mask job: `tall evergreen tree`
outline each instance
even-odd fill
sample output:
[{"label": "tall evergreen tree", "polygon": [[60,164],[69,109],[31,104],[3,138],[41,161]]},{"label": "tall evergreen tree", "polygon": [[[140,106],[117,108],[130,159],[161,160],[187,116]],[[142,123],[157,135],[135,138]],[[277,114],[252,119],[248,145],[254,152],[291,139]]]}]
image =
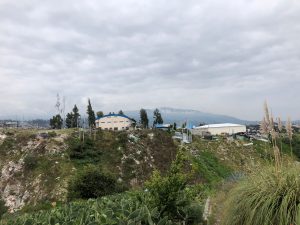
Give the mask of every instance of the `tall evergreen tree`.
[{"label": "tall evergreen tree", "polygon": [[174,122],[173,127],[174,131],[175,130],[177,129],[177,125],[176,122]]},{"label": "tall evergreen tree", "polygon": [[141,109],[140,112],[140,120],[143,127],[144,128],[148,128],[149,126],[149,122],[146,110],[145,109]]},{"label": "tall evergreen tree", "polygon": [[158,109],[155,109],[154,112],[154,125],[159,124],[163,124],[163,120],[161,114]]},{"label": "tall evergreen tree", "polygon": [[92,108],[91,103],[89,98],[88,100],[87,112],[88,116],[88,123],[90,128],[93,127],[95,127],[95,118],[96,120],[95,116],[95,113]]},{"label": "tall evergreen tree", "polygon": [[72,111],[73,115],[72,122],[72,127],[74,127],[74,128],[79,126],[79,118],[80,116],[78,108],[75,103],[73,110]]},{"label": "tall evergreen tree", "polygon": [[73,122],[73,113],[71,112],[72,113],[68,113],[66,117],[66,127],[68,128],[72,128]]},{"label": "tall evergreen tree", "polygon": [[54,115],[52,119],[50,119],[50,125],[52,129],[61,129],[63,124],[63,120],[59,114],[58,113],[55,117]]}]

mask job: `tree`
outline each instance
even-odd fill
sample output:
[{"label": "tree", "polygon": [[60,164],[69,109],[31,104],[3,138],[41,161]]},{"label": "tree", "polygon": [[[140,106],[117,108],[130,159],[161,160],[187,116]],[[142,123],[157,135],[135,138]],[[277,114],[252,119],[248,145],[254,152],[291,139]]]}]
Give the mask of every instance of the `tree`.
[{"label": "tree", "polygon": [[58,113],[55,117],[54,115],[52,119],[50,119],[50,125],[52,129],[60,129],[62,128],[63,120],[59,114]]},{"label": "tree", "polygon": [[88,100],[88,104],[87,108],[88,120],[89,127],[95,127],[95,122],[96,118],[95,117],[95,113],[92,108],[91,103],[89,98]]},{"label": "tree", "polygon": [[72,124],[73,129],[74,127],[78,127],[79,119],[80,116],[79,111],[75,103],[73,110],[72,109],[73,113]]},{"label": "tree", "polygon": [[154,125],[159,124],[163,124],[163,120],[161,114],[158,109],[155,109],[154,112]]},{"label": "tree", "polygon": [[118,114],[123,115],[124,115],[123,111],[121,109]]},{"label": "tree", "polygon": [[173,128],[175,131],[177,129],[177,125],[175,121],[174,123]]},{"label": "tree", "polygon": [[99,111],[95,114],[97,114],[97,117],[101,117],[105,115],[104,114],[102,111]]},{"label": "tree", "polygon": [[145,109],[141,109],[140,112],[140,120],[143,127],[144,128],[148,128],[149,126],[149,122],[146,110]]},{"label": "tree", "polygon": [[71,112],[72,113],[68,113],[66,117],[66,127],[68,128],[72,128],[73,122],[73,113]]}]

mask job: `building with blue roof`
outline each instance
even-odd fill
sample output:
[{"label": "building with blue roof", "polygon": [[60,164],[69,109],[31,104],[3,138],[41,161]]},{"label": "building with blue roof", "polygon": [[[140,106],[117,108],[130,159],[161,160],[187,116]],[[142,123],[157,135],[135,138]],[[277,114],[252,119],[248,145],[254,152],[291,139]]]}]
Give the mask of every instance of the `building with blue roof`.
[{"label": "building with blue roof", "polygon": [[98,128],[104,130],[115,130],[113,131],[129,130],[134,125],[134,121],[132,119],[125,115],[121,114],[108,114],[101,117],[97,117],[96,120],[96,128]]}]

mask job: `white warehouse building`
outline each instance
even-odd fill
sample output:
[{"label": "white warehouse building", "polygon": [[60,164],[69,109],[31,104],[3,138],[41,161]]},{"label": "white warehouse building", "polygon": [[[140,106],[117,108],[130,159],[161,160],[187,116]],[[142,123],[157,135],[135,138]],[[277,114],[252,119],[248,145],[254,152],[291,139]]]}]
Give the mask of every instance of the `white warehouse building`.
[{"label": "white warehouse building", "polygon": [[225,123],[221,124],[212,124],[196,127],[195,126],[192,130],[192,134],[197,135],[203,135],[203,134],[208,132],[212,135],[231,134],[229,135],[234,134],[242,132],[246,132],[246,126],[244,125],[228,123]]},{"label": "white warehouse building", "polygon": [[132,119],[122,114],[107,114],[109,115],[105,115],[96,119],[96,128],[99,128],[103,130],[113,130],[117,131],[124,130],[129,130],[133,123]]}]

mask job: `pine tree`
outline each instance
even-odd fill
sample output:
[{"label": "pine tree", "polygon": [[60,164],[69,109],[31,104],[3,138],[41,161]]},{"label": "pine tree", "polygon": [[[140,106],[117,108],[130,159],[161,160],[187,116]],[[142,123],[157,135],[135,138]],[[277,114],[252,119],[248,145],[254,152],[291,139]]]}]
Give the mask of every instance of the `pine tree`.
[{"label": "pine tree", "polygon": [[63,120],[59,114],[58,113],[55,117],[54,115],[52,119],[50,119],[50,125],[52,129],[60,129],[62,128]]},{"label": "pine tree", "polygon": [[148,128],[149,126],[149,122],[146,110],[145,109],[141,109],[140,112],[140,120],[143,127],[144,128]]},{"label": "pine tree", "polygon": [[163,124],[163,120],[161,114],[158,109],[155,109],[154,112],[154,125],[159,124]]},{"label": "pine tree", "polygon": [[177,129],[177,125],[175,121],[174,123],[173,128],[175,131]]},{"label": "pine tree", "polygon": [[73,120],[73,113],[71,112],[72,113],[68,113],[66,117],[66,127],[68,128],[72,128]]},{"label": "pine tree", "polygon": [[73,110],[71,111],[73,111],[72,126],[74,128],[79,126],[79,118],[80,116],[79,111],[75,103]]},{"label": "pine tree", "polygon": [[88,101],[87,111],[88,117],[88,123],[90,128],[95,127],[95,118],[96,120],[95,116],[95,113],[92,108],[91,103],[89,98]]}]

